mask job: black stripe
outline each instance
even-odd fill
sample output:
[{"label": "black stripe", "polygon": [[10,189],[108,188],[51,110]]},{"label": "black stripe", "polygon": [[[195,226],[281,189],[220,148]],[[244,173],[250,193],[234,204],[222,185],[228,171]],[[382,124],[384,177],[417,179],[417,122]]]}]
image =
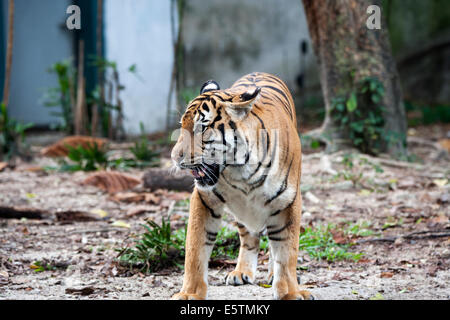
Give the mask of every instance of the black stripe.
[{"label": "black stripe", "polygon": [[234,185],[227,180],[223,174],[222,172],[221,175],[224,181],[230,186],[234,189],[238,190],[245,194],[245,195],[249,195],[247,194],[249,193],[244,190]]},{"label": "black stripe", "polygon": [[221,218],[221,216],[216,214],[215,213],[205,202],[201,196],[199,192],[198,194],[200,199],[202,203],[205,207],[206,208],[208,209],[213,218]]},{"label": "black stripe", "polygon": [[287,183],[289,176],[292,164],[294,157],[292,157],[290,164],[288,169],[284,180],[282,184],[279,189],[274,196],[273,196],[265,202],[265,205],[267,205],[282,194],[287,188]]},{"label": "black stripe", "polygon": [[287,228],[292,224],[292,220],[290,220],[285,226],[276,230],[268,232],[268,236],[269,236],[279,233],[283,231]]},{"label": "black stripe", "polygon": [[239,235],[240,237],[244,237],[248,235],[249,233],[249,231],[245,231],[245,232],[241,234],[240,232]]},{"label": "black stripe", "polygon": [[269,216],[275,216],[281,213],[282,211],[287,209],[292,206],[292,205],[295,201],[297,197],[298,193],[298,191],[296,191],[295,195],[292,201],[284,208],[276,211],[272,214]]},{"label": "black stripe", "polygon": [[233,152],[233,162],[235,165],[236,160],[237,148],[237,143],[238,139],[237,134],[237,128],[235,123],[231,120],[229,122],[229,126],[232,128],[233,132],[234,141]]},{"label": "black stripe", "polygon": [[271,97],[277,98],[276,99],[277,101],[282,104],[283,107],[289,115],[292,120],[293,118],[291,111],[289,107],[280,97],[275,94],[274,94],[271,96],[269,96],[263,93],[261,93],[261,96],[266,99],[271,100],[272,100]]},{"label": "black stripe", "polygon": [[265,181],[267,177],[267,174],[262,174],[264,175],[260,175],[262,176],[257,179],[259,180],[257,180],[250,185],[252,186],[250,190],[251,191],[252,191],[260,187]]},{"label": "black stripe", "polygon": [[242,87],[246,88],[254,85],[255,84],[247,83],[240,83],[238,84],[233,86],[232,88],[237,88]]},{"label": "black stripe", "polygon": [[269,237],[269,240],[274,241],[286,241],[287,239],[288,238],[273,237]]},{"label": "black stripe", "polygon": [[277,211],[270,215],[271,216],[275,216],[279,214],[279,212],[280,214],[282,210],[277,210]]},{"label": "black stripe", "polygon": [[271,82],[275,81],[277,83],[281,86],[287,91],[289,90],[286,84],[280,79],[276,77],[270,75],[266,75],[265,80]]},{"label": "black stripe", "polygon": [[247,244],[243,244],[242,247],[243,247],[250,251],[257,249],[258,247],[255,246],[251,247]]},{"label": "black stripe", "polygon": [[210,246],[214,246],[214,244],[216,243],[207,241],[206,240],[205,245]]},{"label": "black stripe", "polygon": [[[251,114],[256,117],[259,121],[261,125],[262,129],[266,131],[266,139],[267,139],[266,143],[267,149],[264,153],[263,157],[258,164],[257,168],[251,173],[247,179],[248,180],[252,178],[258,171],[262,163],[266,158],[270,144],[270,137],[268,132],[265,127],[263,120],[255,113],[252,111],[251,110]],[[259,142],[259,133],[258,131],[257,142]],[[257,152],[259,151],[258,149]]]},{"label": "black stripe", "polygon": [[214,196],[215,194],[218,199],[219,197],[219,200],[223,203],[225,203],[226,202],[222,195],[214,188],[213,190]]}]

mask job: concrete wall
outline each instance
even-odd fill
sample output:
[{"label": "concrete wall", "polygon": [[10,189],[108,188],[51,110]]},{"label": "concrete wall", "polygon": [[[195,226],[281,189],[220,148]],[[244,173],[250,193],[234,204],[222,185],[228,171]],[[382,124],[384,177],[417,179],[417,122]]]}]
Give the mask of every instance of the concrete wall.
[{"label": "concrete wall", "polygon": [[[255,71],[262,71],[276,74],[284,80],[292,90],[296,90],[296,79],[301,70],[300,63],[300,41],[305,40],[310,43],[306,19],[301,0],[210,0],[206,6],[204,0],[190,0],[186,14],[185,31],[187,86],[199,88],[205,80],[214,79],[224,88],[229,86],[242,75]],[[313,53],[310,45],[308,53],[304,58],[308,70],[306,80],[312,83],[317,82]]]},{"label": "concrete wall", "polygon": [[[125,118],[124,126],[127,133],[139,133],[139,122],[143,122],[147,132],[153,132],[165,129],[166,114],[172,65],[173,65],[173,51],[170,20],[170,1],[126,0],[105,0],[105,53],[106,59],[117,62],[122,82],[126,89],[121,94]],[[138,77],[128,72],[128,68],[135,63],[137,67]]]},{"label": "concrete wall", "polygon": [[[45,106],[42,98],[46,88],[56,87],[57,81],[55,76],[48,73],[47,69],[56,62],[72,56],[72,34],[65,28],[66,10],[70,2],[69,0],[54,1],[50,0],[31,1],[27,0],[15,0],[14,38],[13,59],[11,82],[9,111],[12,117],[25,122],[32,122],[36,125],[47,124],[58,120],[50,114],[51,110]],[[5,33],[7,26],[8,0],[0,0],[3,7],[2,28]],[[3,39],[6,41],[6,33]]]}]

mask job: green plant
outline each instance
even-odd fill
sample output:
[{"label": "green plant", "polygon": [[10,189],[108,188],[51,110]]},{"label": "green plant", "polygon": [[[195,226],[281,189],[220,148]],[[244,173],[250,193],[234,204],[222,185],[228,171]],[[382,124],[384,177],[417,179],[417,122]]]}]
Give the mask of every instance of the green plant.
[{"label": "green plant", "polygon": [[32,264],[31,263],[30,268],[34,270],[34,272],[53,271],[57,269],[57,268],[50,263],[49,263],[45,261],[38,261],[40,260],[36,261]]},{"label": "green plant", "polygon": [[76,71],[72,64],[71,60],[63,60],[65,61],[58,62],[54,64],[49,68],[48,72],[52,74],[56,74],[58,82],[58,87],[48,89],[44,96],[45,102],[45,106],[52,108],[60,107],[60,111],[54,111],[50,114],[60,117],[62,120],[62,124],[58,127],[69,134],[73,132],[74,126],[74,121],[73,110],[75,101],[76,85]]},{"label": "green plant", "polygon": [[332,231],[336,227],[332,224],[325,226],[319,226],[315,228],[307,227],[304,232],[300,234],[299,241],[299,246],[300,250],[304,250],[308,253],[310,257],[320,260],[323,259],[332,262],[339,260],[349,260],[358,261],[363,255],[363,253],[355,253],[348,251],[350,244],[338,244],[334,241]]},{"label": "green plant", "polygon": [[34,125],[30,123],[23,124],[12,118],[8,116],[8,111],[5,105],[2,103],[0,106],[0,156],[3,156],[7,161],[13,156],[19,154],[19,145],[25,141],[25,131]]},{"label": "green plant", "polygon": [[215,245],[212,252],[211,256],[212,258],[221,257],[227,257],[233,259],[237,258],[239,252],[240,242],[237,230],[232,230],[226,227],[222,227],[219,231],[217,235]]},{"label": "green plant", "polygon": [[86,147],[80,146],[74,147],[67,145],[68,151],[69,149],[68,157],[74,164],[67,163],[64,159],[61,169],[63,171],[94,171],[106,167],[108,163],[107,154],[104,148],[99,148],[95,142],[92,146]]},{"label": "green plant", "polygon": [[[355,187],[359,185],[362,185],[365,179],[364,173],[369,169],[373,170],[377,173],[382,173],[384,172],[380,165],[372,162],[365,158],[352,153],[348,153],[343,155],[341,163],[344,165],[344,170],[339,171],[333,178],[335,180],[342,178],[347,181],[351,181]],[[357,160],[357,166],[355,163]]]},{"label": "green plant", "polygon": [[384,116],[383,118],[384,107],[381,105],[385,92],[384,86],[379,79],[368,77],[360,81],[352,91],[347,95],[342,95],[337,97],[332,100],[331,110],[334,121],[340,125],[342,130],[346,131],[353,146],[365,153],[373,154],[377,154],[382,150],[382,146],[386,143],[386,134],[384,131]]},{"label": "green plant", "polygon": [[370,236],[374,234],[374,231],[369,229],[372,225],[373,224],[369,221],[364,220],[360,220],[356,222],[347,222],[345,227],[342,229],[345,236],[349,236],[362,237]]},{"label": "green plant", "polygon": [[174,266],[181,267],[182,258],[184,257],[184,247],[186,230],[173,233],[171,228],[170,221],[163,218],[161,226],[152,221],[147,221],[147,225],[143,225],[146,231],[140,235],[131,248],[128,247],[115,250],[119,252],[118,258],[121,263],[132,268],[137,268],[143,272],[154,272],[164,268]]},{"label": "green plant", "polygon": [[146,164],[150,164],[154,162],[154,158],[158,156],[160,154],[157,152],[155,152],[151,150],[149,141],[145,133],[145,129],[143,124],[141,121],[140,126],[141,134],[138,141],[136,141],[134,147],[130,148],[131,153],[134,155],[135,159],[140,161]]},{"label": "green plant", "polygon": [[[98,111],[100,127],[102,134],[111,138],[124,137],[122,125],[123,120],[122,105],[120,94],[125,88],[120,81],[120,77],[117,65],[114,61],[107,60],[102,57],[90,56],[90,64],[98,69],[99,72],[106,75],[102,82],[97,85],[91,92],[85,92],[87,108],[86,123],[85,131],[95,133],[97,127],[94,128],[94,111]],[[51,113],[61,118],[62,123],[59,127],[71,135],[74,131],[74,123],[75,119],[74,112],[77,101],[77,71],[70,59],[55,63],[47,70],[52,74],[56,74],[58,85],[57,87],[48,89],[44,94],[45,105],[49,107],[59,107],[59,110]],[[128,72],[137,75],[137,68],[135,64],[128,68]]]},{"label": "green plant", "polygon": [[268,252],[269,248],[269,241],[268,236],[262,236],[260,239],[260,249],[266,253]]}]

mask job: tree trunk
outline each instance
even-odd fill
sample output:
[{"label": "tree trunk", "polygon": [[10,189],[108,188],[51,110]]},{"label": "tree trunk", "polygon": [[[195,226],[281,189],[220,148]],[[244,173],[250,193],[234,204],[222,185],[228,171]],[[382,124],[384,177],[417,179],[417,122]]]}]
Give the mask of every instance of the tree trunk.
[{"label": "tree trunk", "polygon": [[[102,67],[97,66],[97,70],[98,82],[100,98],[100,105],[95,103],[92,108],[91,135],[96,137],[98,133],[99,113],[99,107],[104,107],[105,94],[104,87],[104,71]],[[103,57],[103,0],[97,0],[97,15],[96,38],[96,53],[98,59]]]},{"label": "tree trunk", "polygon": [[14,19],[14,0],[9,0],[8,15],[8,37],[7,42],[6,63],[5,80],[4,84],[3,97],[3,103],[7,108],[9,103],[10,84],[11,76],[12,60],[13,48],[13,41]]},{"label": "tree trunk", "polygon": [[[386,24],[382,18],[381,29],[370,29],[365,25],[368,18],[367,8],[371,5],[377,5],[381,8],[381,0],[303,0],[310,33],[320,69],[320,77],[326,110],[326,117],[320,132],[329,144],[329,150],[341,149],[345,147],[356,147],[364,152],[373,153],[387,152],[393,156],[402,157],[406,155],[406,120],[400,81],[391,51]],[[372,117],[377,115],[377,109],[380,120],[371,122]],[[379,96],[371,99],[372,90]]]},{"label": "tree trunk", "polygon": [[84,75],[84,41],[80,39],[79,44],[78,62],[77,79],[77,99],[75,107],[74,118],[74,127],[75,135],[86,135],[86,95],[85,93],[86,83]]}]

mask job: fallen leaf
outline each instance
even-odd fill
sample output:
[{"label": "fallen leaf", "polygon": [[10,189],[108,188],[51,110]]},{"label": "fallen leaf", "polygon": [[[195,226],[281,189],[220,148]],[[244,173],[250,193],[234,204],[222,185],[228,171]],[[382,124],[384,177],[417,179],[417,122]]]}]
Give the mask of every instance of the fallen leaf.
[{"label": "fallen leaf", "polygon": [[111,196],[112,200],[119,202],[129,202],[127,203],[136,202],[140,202],[144,200],[145,199],[145,195],[144,193],[126,192],[121,192],[114,194],[112,197]]},{"label": "fallen leaf", "polygon": [[385,299],[383,295],[381,293],[377,293],[376,295],[368,299],[371,300],[383,300]]},{"label": "fallen leaf", "polygon": [[132,227],[127,223],[123,221],[117,220],[118,221],[114,221],[111,225],[115,227],[128,228]]},{"label": "fallen leaf", "polygon": [[427,275],[431,276],[432,277],[436,277],[436,272],[440,269],[436,266],[430,266],[427,270]]},{"label": "fallen leaf", "polygon": [[161,198],[151,193],[146,193],[145,196],[145,202],[149,203],[158,204],[161,202]]},{"label": "fallen leaf", "polygon": [[104,218],[108,216],[109,215],[108,212],[105,211],[101,209],[94,209],[90,211],[90,213],[98,215],[99,217]]},{"label": "fallen leaf", "polygon": [[358,194],[358,195],[363,196],[367,196],[371,194],[371,191],[366,189],[362,189]]},{"label": "fallen leaf", "polygon": [[138,179],[131,176],[116,172],[110,172],[104,171],[102,172],[98,172],[91,175],[84,180],[82,184],[87,185],[91,185],[100,188],[100,189],[109,193],[115,193],[133,188],[142,182]]},{"label": "fallen leaf", "polygon": [[259,286],[265,288],[271,288],[272,286],[272,285],[261,283],[259,283]]},{"label": "fallen leaf", "polygon": [[9,280],[9,276],[8,272],[4,270],[0,270],[0,285],[5,285],[7,284]]},{"label": "fallen leaf", "polygon": [[142,214],[148,212],[156,212],[160,210],[160,208],[161,207],[157,206],[142,205],[140,206],[133,207],[128,210],[126,214],[127,217],[130,217]]},{"label": "fallen leaf", "polygon": [[394,273],[392,272],[382,272],[380,275],[381,278],[392,278],[394,275]]},{"label": "fallen leaf", "polygon": [[0,162],[0,172],[4,170],[4,169],[8,167],[8,163],[6,162]]},{"label": "fallen leaf", "polygon": [[51,157],[63,157],[68,155],[69,151],[67,145],[75,148],[79,146],[86,148],[93,147],[96,143],[99,148],[101,148],[106,144],[107,140],[99,138],[92,137],[86,136],[71,136],[63,138],[54,144],[41,150],[41,155]]},{"label": "fallen leaf", "polygon": [[442,188],[443,187],[448,183],[448,180],[446,179],[436,179],[432,181],[434,182],[433,183],[437,186]]},{"label": "fallen leaf", "polygon": [[440,141],[439,139],[439,144],[445,149],[449,152],[450,152],[450,139],[441,139]]},{"label": "fallen leaf", "polygon": [[338,244],[343,244],[347,243],[347,239],[343,233],[344,232],[335,231],[334,233],[332,230],[333,240]]},{"label": "fallen leaf", "polygon": [[441,224],[445,224],[445,223],[449,222],[449,218],[447,216],[443,215],[439,215],[439,216],[434,217],[431,219],[430,220],[431,223]]},{"label": "fallen leaf", "polygon": [[166,194],[166,198],[170,199],[171,200],[180,201],[189,199],[191,195],[191,193],[187,192],[174,192],[176,193],[171,193],[167,195]]}]

